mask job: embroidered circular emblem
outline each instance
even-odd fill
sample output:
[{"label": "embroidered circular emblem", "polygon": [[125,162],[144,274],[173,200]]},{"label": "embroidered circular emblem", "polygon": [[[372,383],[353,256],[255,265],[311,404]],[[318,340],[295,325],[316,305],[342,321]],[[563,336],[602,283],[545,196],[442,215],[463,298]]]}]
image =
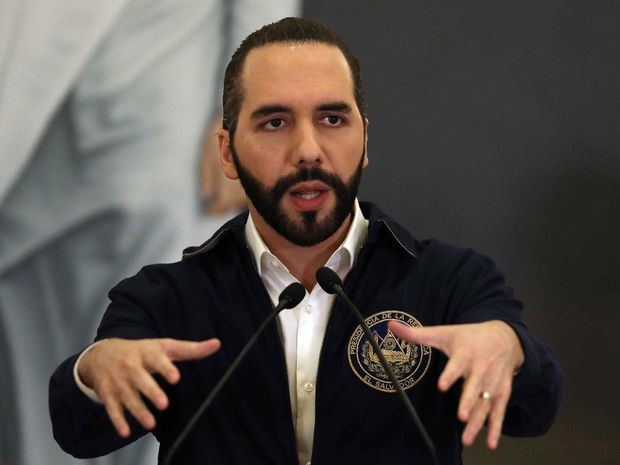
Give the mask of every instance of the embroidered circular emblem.
[{"label": "embroidered circular emblem", "polygon": [[[419,382],[426,372],[429,366],[432,352],[430,346],[409,343],[395,336],[388,328],[387,323],[391,320],[398,321],[412,327],[422,327],[419,321],[412,316],[404,312],[395,310],[387,310],[367,317],[365,321],[391,367],[404,389],[409,389]],[[348,343],[348,357],[351,368],[361,381],[373,388],[385,392],[395,392],[393,385],[384,370],[377,355],[365,335],[360,324],[355,329]]]}]

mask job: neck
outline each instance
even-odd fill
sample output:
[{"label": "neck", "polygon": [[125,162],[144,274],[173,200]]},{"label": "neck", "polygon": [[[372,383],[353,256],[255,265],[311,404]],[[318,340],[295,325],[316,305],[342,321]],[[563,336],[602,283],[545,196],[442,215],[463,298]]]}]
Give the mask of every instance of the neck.
[{"label": "neck", "polygon": [[315,274],[317,269],[323,266],[344,240],[350,227],[353,214],[349,214],[343,223],[334,234],[324,241],[309,247],[299,246],[286,239],[265,222],[263,218],[251,206],[250,211],[257,230],[268,248],[288,269],[291,274],[310,292],[316,284]]}]

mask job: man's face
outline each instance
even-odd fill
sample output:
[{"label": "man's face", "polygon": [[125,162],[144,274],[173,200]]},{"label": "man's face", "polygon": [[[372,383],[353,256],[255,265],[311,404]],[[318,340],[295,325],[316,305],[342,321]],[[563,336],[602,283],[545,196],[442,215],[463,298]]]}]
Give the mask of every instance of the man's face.
[{"label": "man's face", "polygon": [[227,177],[239,178],[248,197],[253,215],[258,214],[267,226],[296,245],[309,246],[322,242],[334,234],[350,213],[357,191],[362,169],[367,164],[365,126],[355,102],[352,79],[348,64],[339,49],[323,44],[306,43],[302,44],[274,44],[255,49],[248,54],[242,73],[243,96],[233,141],[228,139],[225,130],[220,138],[222,149],[222,166]]}]

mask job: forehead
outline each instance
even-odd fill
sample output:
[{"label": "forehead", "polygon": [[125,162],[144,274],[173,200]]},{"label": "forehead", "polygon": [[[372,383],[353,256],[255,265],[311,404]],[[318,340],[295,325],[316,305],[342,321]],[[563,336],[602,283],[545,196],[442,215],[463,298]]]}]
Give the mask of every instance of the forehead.
[{"label": "forehead", "polygon": [[276,103],[292,105],[303,102],[307,104],[319,104],[325,101],[345,101],[355,107],[352,75],[347,60],[337,47],[319,43],[284,43],[280,44],[272,44],[254,49],[247,56],[241,73],[242,79],[243,98],[241,106],[241,112],[255,106]]}]

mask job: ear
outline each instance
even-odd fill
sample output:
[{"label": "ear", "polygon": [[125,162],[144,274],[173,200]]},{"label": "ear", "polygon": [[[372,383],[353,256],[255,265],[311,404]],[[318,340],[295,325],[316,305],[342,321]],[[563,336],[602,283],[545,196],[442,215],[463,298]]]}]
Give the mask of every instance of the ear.
[{"label": "ear", "polygon": [[369,120],[366,118],[364,118],[364,155],[363,168],[367,167],[369,162],[368,155],[368,149],[367,145],[368,141],[368,132]]},{"label": "ear", "polygon": [[230,135],[228,130],[223,129],[219,129],[217,133],[220,155],[220,163],[222,171],[227,178],[234,180],[238,179],[238,176],[236,168],[234,164],[232,152],[230,145]]}]

